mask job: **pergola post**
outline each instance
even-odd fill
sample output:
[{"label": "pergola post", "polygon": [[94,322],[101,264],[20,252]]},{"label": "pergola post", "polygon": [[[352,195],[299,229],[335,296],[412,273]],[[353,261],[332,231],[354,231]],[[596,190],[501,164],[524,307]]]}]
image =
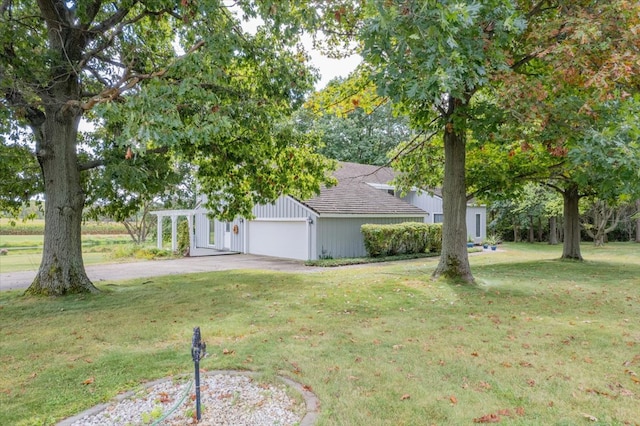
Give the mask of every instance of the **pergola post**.
[{"label": "pergola post", "polygon": [[163,223],[162,225],[163,219],[163,215],[159,214],[157,216],[157,248],[161,250],[162,250],[163,246],[162,236],[163,232]]},{"label": "pergola post", "polygon": [[177,250],[177,221],[178,217],[177,216],[172,214],[171,219],[171,247],[173,253]]}]

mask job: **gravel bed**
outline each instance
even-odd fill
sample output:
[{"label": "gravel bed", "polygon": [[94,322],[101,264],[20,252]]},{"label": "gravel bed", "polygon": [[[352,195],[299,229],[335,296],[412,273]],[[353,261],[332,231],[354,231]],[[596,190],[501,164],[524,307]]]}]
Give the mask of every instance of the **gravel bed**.
[{"label": "gravel bed", "polygon": [[306,412],[305,402],[297,401],[287,395],[285,386],[260,383],[244,375],[224,374],[201,375],[201,401],[202,413],[200,422],[196,422],[195,385],[190,381],[177,381],[167,380],[138,391],[131,396],[110,404],[97,413],[88,414],[80,418],[75,417],[71,423],[62,422],[70,426],[103,426],[166,425],[184,425],[195,424],[207,426],[220,425],[239,426],[296,425],[300,423]]}]

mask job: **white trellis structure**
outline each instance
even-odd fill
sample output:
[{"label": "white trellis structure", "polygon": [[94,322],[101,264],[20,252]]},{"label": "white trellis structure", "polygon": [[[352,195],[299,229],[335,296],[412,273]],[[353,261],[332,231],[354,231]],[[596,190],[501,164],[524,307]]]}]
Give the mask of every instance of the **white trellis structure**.
[{"label": "white trellis structure", "polygon": [[177,227],[178,219],[183,216],[187,219],[188,223],[189,237],[189,248],[191,252],[193,250],[194,218],[196,214],[205,212],[204,210],[196,209],[190,210],[169,210],[153,211],[149,213],[157,216],[157,245],[158,249],[163,249],[163,220],[166,216],[171,218],[171,250],[175,252],[178,248],[177,235]]}]

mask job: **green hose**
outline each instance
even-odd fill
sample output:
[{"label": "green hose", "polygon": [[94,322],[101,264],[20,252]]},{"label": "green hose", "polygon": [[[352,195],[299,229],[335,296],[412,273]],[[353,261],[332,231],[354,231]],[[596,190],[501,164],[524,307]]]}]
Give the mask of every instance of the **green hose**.
[{"label": "green hose", "polygon": [[161,424],[164,420],[176,411],[181,404],[182,404],[189,393],[191,389],[192,383],[193,385],[193,380],[190,380],[188,386],[181,399],[167,412],[162,415],[162,417],[155,421],[152,425],[152,426],[156,426]]}]

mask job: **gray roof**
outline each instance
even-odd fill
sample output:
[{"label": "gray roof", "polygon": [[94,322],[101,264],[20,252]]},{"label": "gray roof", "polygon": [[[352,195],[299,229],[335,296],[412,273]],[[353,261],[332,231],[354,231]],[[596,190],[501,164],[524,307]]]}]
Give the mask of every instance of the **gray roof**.
[{"label": "gray roof", "polygon": [[337,185],[330,188],[322,188],[319,196],[301,202],[320,215],[392,215],[416,217],[426,216],[427,212],[404,201],[380,189],[375,188],[368,184],[388,184],[395,177],[395,172],[390,167],[373,166],[354,163],[340,162],[334,176],[338,181]]}]

